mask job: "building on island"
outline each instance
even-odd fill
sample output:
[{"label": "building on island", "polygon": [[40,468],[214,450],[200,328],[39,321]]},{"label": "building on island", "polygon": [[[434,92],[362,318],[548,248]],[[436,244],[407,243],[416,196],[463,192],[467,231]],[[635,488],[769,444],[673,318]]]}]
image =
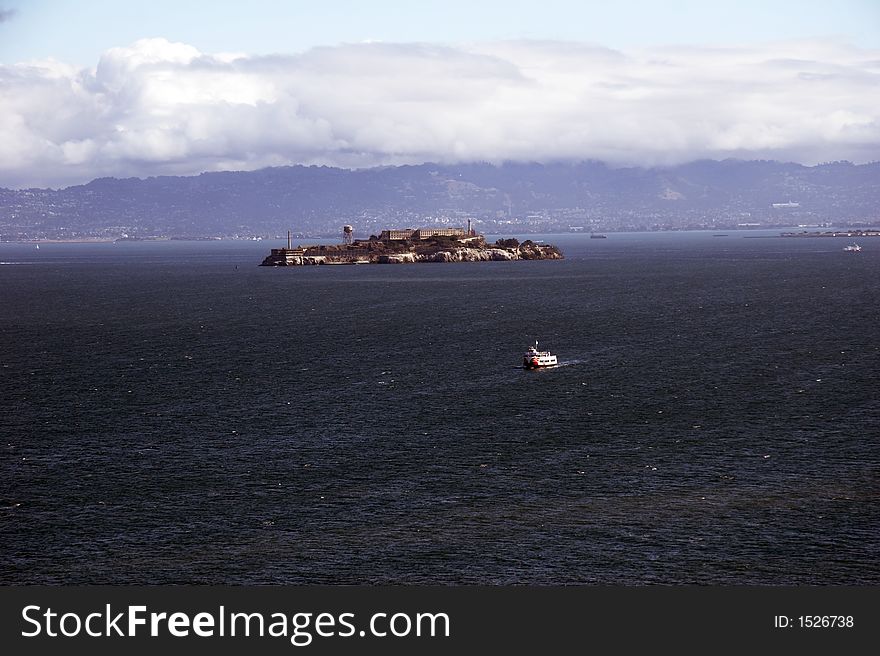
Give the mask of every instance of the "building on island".
[{"label": "building on island", "polygon": [[385,242],[392,241],[404,241],[408,240],[417,241],[422,241],[440,237],[466,238],[477,236],[472,227],[470,219],[468,225],[467,229],[457,227],[453,228],[415,228],[383,230],[380,234],[378,239]]},{"label": "building on island", "polygon": [[413,238],[413,234],[417,231],[413,229],[410,228],[406,229],[399,229],[383,230],[378,237],[379,241],[405,241]]},{"label": "building on island", "polygon": [[402,241],[406,240],[421,241],[438,237],[467,237],[466,231],[461,228],[425,228],[413,229],[409,229],[401,229],[383,230],[379,236],[379,241]]}]

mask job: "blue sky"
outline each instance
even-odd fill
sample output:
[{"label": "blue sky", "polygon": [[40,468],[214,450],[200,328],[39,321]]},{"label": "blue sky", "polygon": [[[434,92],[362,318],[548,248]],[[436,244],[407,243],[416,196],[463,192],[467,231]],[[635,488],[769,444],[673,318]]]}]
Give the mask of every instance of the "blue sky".
[{"label": "blue sky", "polygon": [[880,160],[880,0],[628,0],[523,2],[515,0],[325,0],[317,2],[143,0],[0,0],[0,187],[65,186],[104,176],[194,175],[204,171],[245,170],[293,164],[323,164],[350,168],[425,162],[602,160],[614,165],[662,166],[702,158],[774,159],[808,164],[844,159],[860,163]]},{"label": "blue sky", "polygon": [[250,54],[295,53],[315,46],[376,40],[392,42],[459,42],[523,38],[588,42],[623,49],[662,45],[736,44],[793,39],[835,38],[863,47],[880,46],[880,0],[732,0],[724,2],[700,0],[602,0],[598,2],[562,0],[523,1],[515,0],[359,0],[290,1],[253,0],[241,1],[133,0],[0,0],[0,10],[14,13],[0,25],[0,64],[50,57],[81,66],[93,66],[101,53],[112,46],[124,46],[146,36],[184,42],[210,53],[236,51]]}]

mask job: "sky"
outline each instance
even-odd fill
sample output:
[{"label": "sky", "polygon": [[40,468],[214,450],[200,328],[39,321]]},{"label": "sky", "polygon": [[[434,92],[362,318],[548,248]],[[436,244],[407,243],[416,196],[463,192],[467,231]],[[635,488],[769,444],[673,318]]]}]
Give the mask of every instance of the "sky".
[{"label": "sky", "polygon": [[0,0],[0,187],[65,186],[104,176],[188,175],[217,170],[244,170],[299,163],[354,167],[425,162],[602,160],[614,165],[660,166],[702,158],[780,159],[808,164],[843,159],[861,163],[880,160],[880,0],[588,1],[447,0],[418,2],[331,0],[320,2],[216,1]]}]

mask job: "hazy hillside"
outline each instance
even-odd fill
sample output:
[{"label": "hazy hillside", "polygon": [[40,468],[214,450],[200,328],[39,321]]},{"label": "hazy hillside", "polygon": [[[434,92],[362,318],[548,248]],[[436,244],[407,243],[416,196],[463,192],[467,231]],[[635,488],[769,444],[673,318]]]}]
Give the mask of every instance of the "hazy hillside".
[{"label": "hazy hillside", "polygon": [[582,229],[641,229],[734,226],[745,223],[768,225],[877,222],[880,218],[880,163],[861,165],[839,162],[810,167],[774,161],[697,161],[669,168],[612,168],[596,161],[571,164],[485,164],[397,166],[359,170],[296,166],[245,172],[205,173],[194,177],[104,178],[64,189],[0,190],[0,239],[70,236],[240,236],[280,234],[289,229],[305,234],[335,234],[343,223],[351,223],[360,235],[386,228],[444,223],[462,225],[471,217],[484,232],[513,225],[520,231]]}]

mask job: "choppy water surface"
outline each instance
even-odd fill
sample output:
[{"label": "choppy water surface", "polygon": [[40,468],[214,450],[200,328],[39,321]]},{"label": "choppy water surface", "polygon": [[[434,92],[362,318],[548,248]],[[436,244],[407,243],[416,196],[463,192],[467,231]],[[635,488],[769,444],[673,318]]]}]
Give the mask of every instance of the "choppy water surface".
[{"label": "choppy water surface", "polygon": [[[273,269],[257,267],[271,243],[177,243],[0,245],[0,381],[4,410],[0,420],[0,581],[7,583],[526,583],[877,584],[880,580],[880,392],[880,244],[865,240],[861,254],[844,253],[839,239],[759,239],[765,233],[612,235],[605,241],[582,235],[546,236],[568,255],[563,261]],[[536,371],[517,369],[523,349],[535,339],[559,355],[561,367]]]}]

